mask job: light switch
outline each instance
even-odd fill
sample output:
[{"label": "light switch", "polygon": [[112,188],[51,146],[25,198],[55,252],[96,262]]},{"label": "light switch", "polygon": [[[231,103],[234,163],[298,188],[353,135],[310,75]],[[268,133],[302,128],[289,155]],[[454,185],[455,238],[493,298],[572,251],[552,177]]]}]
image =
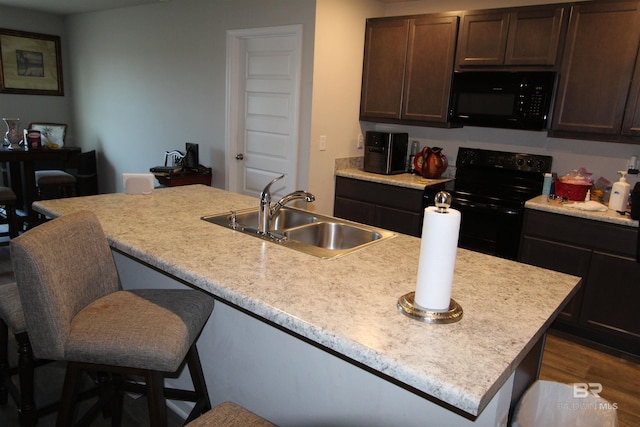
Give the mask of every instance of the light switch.
[{"label": "light switch", "polygon": [[326,135],[321,135],[319,138],[319,150],[322,151],[326,151],[327,147]]}]

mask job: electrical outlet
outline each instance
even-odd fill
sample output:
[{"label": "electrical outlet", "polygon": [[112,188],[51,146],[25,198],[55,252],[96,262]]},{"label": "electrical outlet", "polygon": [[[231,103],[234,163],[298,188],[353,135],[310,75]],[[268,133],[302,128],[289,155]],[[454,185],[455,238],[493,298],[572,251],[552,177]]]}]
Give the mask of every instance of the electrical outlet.
[{"label": "electrical outlet", "polygon": [[327,138],[325,135],[321,135],[319,138],[319,150],[322,151],[326,151],[327,147]]},{"label": "electrical outlet", "polygon": [[364,136],[361,134],[359,134],[357,138],[357,144],[356,148],[359,149],[363,149],[364,145]]}]

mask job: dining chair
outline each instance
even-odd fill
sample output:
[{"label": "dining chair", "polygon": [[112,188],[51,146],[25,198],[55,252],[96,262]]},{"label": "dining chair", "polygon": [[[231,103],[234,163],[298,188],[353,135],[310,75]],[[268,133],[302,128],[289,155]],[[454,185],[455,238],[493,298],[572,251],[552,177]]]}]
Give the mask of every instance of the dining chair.
[{"label": "dining chair", "polygon": [[35,170],[35,180],[37,189],[38,199],[42,200],[59,198],[72,197],[76,196],[76,177],[62,170],[48,169],[43,170]]},{"label": "dining chair", "polygon": [[[38,199],[48,199],[68,197],[72,197],[76,195],[76,179],[73,175],[68,173],[61,167],[36,165],[35,177]],[[67,125],[62,123],[46,123],[33,122],[28,125],[28,130],[37,130],[41,132],[42,140],[47,142],[43,144],[42,149],[58,149],[64,146],[67,129]]]},{"label": "dining chair", "polygon": [[[190,422],[211,407],[203,372],[195,343],[213,309],[215,299],[200,290],[164,289],[123,290],[119,282],[117,269],[102,227],[96,215],[87,211],[81,211],[54,219],[30,230],[11,241],[12,262],[34,355],[39,358],[66,361],[67,365],[57,425],[66,427],[73,425],[78,381],[82,371],[103,372],[113,378],[113,388],[96,403],[108,409],[116,421],[121,417],[123,391],[144,391],[148,400],[150,426],[167,426],[166,398],[196,402],[186,421]],[[164,377],[178,373],[185,362],[191,375],[194,391],[165,388]],[[144,379],[144,387],[128,380],[133,377]],[[100,412],[89,409],[86,416]]]},{"label": "dining chair", "polygon": [[67,171],[76,178],[76,195],[81,196],[94,195],[98,194],[98,177],[96,151],[91,149],[90,151],[82,152],[78,155],[78,168],[70,169]]}]

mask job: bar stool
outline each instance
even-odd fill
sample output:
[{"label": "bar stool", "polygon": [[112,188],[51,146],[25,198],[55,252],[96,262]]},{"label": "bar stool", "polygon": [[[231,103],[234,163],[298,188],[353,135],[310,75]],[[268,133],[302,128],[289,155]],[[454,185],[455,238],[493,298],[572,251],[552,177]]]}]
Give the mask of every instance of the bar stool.
[{"label": "bar stool", "polygon": [[74,197],[76,194],[76,179],[73,175],[61,170],[37,170],[35,173],[35,180],[38,193],[39,200],[69,197]]},{"label": "bar stool", "polygon": [[244,408],[232,402],[224,402],[187,425],[184,427],[214,427],[218,426],[233,427],[275,427],[276,425],[264,419]]},{"label": "bar stool", "polygon": [[[49,360],[34,359],[23,310],[21,304],[17,283],[0,284],[0,404],[6,404],[10,396],[18,409],[19,426],[24,427],[36,426],[38,418],[53,412],[57,409],[59,402],[49,402],[36,405],[34,397],[34,385],[35,369],[53,361]],[[10,366],[8,351],[9,347],[8,332],[12,333],[18,345],[17,349],[18,361],[17,366]],[[82,395],[83,399],[92,397],[96,395],[99,387],[95,386],[83,391]],[[17,373],[19,388],[16,387],[12,379]]]},{"label": "bar stool", "polygon": [[[33,381],[35,364],[30,342],[28,337],[26,324],[20,301],[18,289],[15,283],[0,285],[0,404],[6,404],[9,396],[12,398],[18,408],[20,426],[35,426],[38,416],[34,400],[34,388]],[[18,344],[18,366],[13,368],[9,365],[8,352],[8,334],[9,330],[13,334]],[[19,391],[15,386],[11,377],[17,373],[19,378]]]},{"label": "bar stool", "polygon": [[[121,417],[123,391],[141,392],[141,387],[126,381],[127,376],[140,376],[146,381],[143,390],[147,393],[150,426],[167,426],[165,398],[192,401],[196,403],[186,422],[191,421],[211,407],[195,342],[213,309],[214,299],[202,292],[193,290],[146,289],[125,291],[120,288],[117,269],[98,218],[92,212],[80,211],[50,221],[28,231],[11,241],[12,262],[34,355],[39,358],[66,361],[67,367],[57,425],[73,426],[78,380],[82,370],[108,373],[115,379],[111,393],[98,400],[98,405],[109,408],[115,420]],[[192,378],[194,391],[164,388],[164,376],[178,372],[185,360]],[[95,408],[87,411],[87,416],[99,413]]]},{"label": "bar stool", "polygon": [[[19,229],[18,217],[16,213],[16,196],[12,189],[4,186],[0,186],[0,206],[4,206],[4,215],[2,215],[2,220],[8,224],[8,231],[6,232],[0,233],[0,236],[7,236],[11,239],[18,235]],[[0,245],[8,245],[8,241],[0,243]]]}]

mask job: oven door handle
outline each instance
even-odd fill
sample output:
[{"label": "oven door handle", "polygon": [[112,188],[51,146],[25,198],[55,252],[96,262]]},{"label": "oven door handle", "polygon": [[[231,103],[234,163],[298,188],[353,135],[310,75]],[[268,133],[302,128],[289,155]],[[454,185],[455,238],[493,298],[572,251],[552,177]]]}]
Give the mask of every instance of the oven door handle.
[{"label": "oven door handle", "polygon": [[521,211],[514,209],[506,207],[497,206],[497,205],[479,202],[472,202],[460,200],[456,200],[452,206],[454,209],[458,206],[463,208],[476,209],[495,212],[502,214],[517,216],[521,214]]}]

